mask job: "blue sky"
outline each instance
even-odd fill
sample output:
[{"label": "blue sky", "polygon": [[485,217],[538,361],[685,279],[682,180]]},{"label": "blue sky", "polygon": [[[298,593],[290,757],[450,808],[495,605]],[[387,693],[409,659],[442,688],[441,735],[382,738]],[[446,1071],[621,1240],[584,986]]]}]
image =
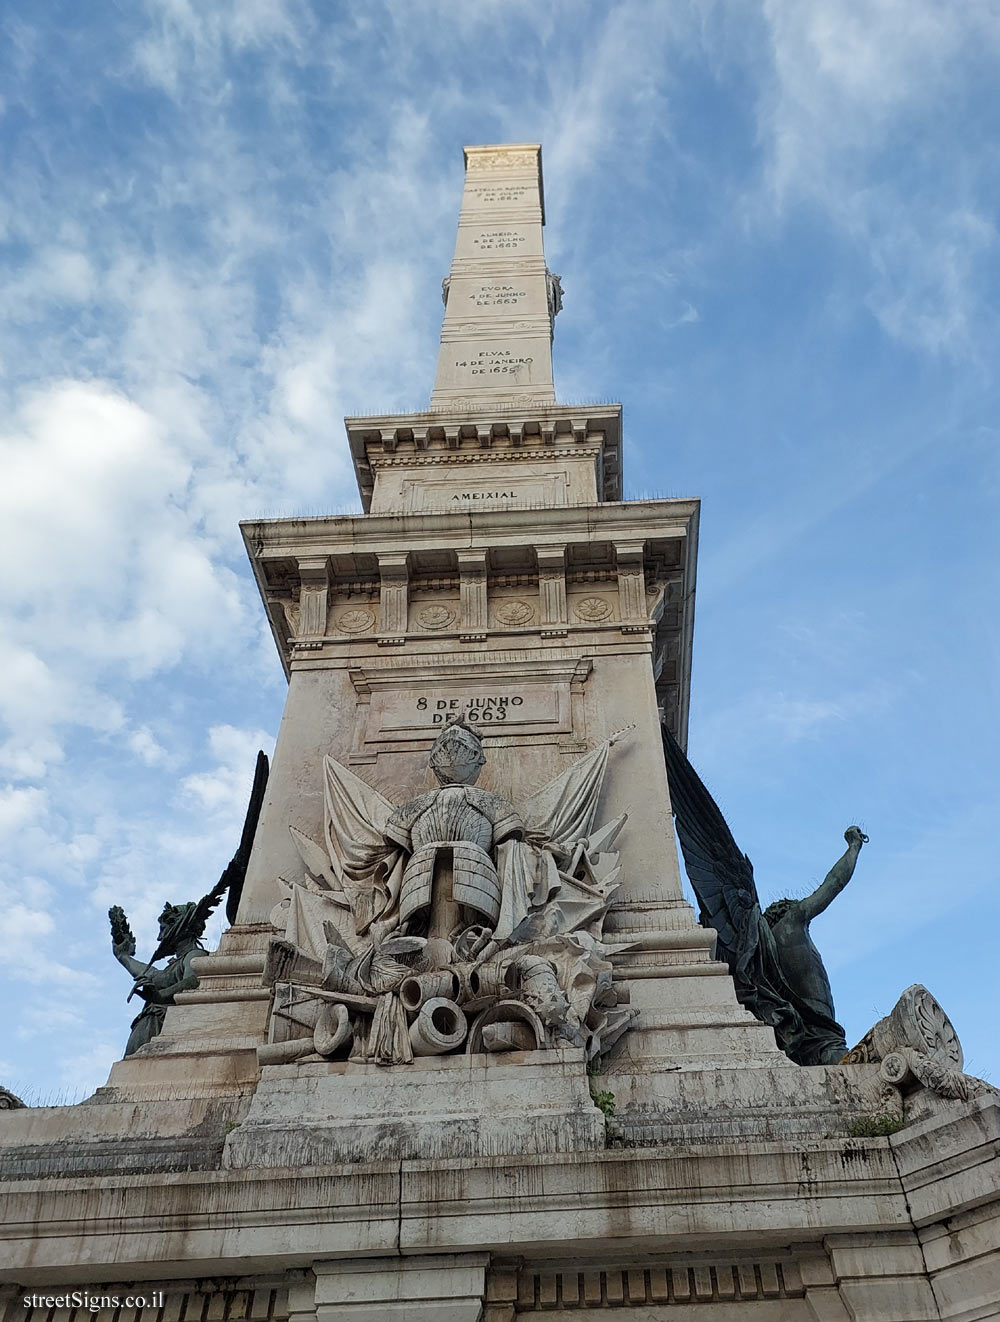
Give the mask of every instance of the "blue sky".
[{"label": "blue sky", "polygon": [[6,956],[0,1080],[35,1099],[76,1098],[102,1082],[128,1036],[127,977],[110,955],[106,907],[123,903],[145,954],[163,901],[196,898],[215,881],[237,842],[256,748],[273,744],[285,687],[238,536],[239,518],[355,508],[342,415],[423,407],[429,394],[461,188],[463,143],[543,142],[549,263],[565,282],[554,352],[558,397],[624,402],[627,494],[703,498],[690,753],[753,861],[763,900],[811,888],[841,851],[843,828],[858,819],[871,836],[852,886],[814,926],[851,1042],[914,980],[928,984],[957,1024],[970,1070],[998,1078],[991,976],[1000,914],[995,840],[1000,812],[997,580],[1000,479],[997,410],[1000,7],[992,0],[786,0],[641,3],[397,0],[335,5],[292,0],[139,0],[129,5],[34,2],[1,19],[0,210],[0,464],[0,924]]}]

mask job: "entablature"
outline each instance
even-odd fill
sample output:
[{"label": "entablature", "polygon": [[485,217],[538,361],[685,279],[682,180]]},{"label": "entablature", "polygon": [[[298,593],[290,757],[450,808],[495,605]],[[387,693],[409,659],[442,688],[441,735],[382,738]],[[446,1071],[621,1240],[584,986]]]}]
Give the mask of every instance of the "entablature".
[{"label": "entablature", "polygon": [[436,666],[444,653],[510,646],[606,648],[639,645],[650,651],[659,697],[675,728],[684,729],[689,685],[698,512],[697,500],[662,500],[549,508],[540,522],[537,510],[478,510],[274,520],[243,523],[243,533],[286,674],[295,668],[343,664],[398,648]]},{"label": "entablature", "polygon": [[[450,403],[447,410],[432,410],[418,414],[348,417],[345,422],[363,507],[366,513],[379,505],[376,489],[380,477],[395,469],[412,467],[424,482],[437,468],[457,465],[489,465],[492,469],[524,466],[526,471],[559,459],[576,463],[586,461],[594,467],[595,492],[589,499],[621,501],[621,433],[622,411],[620,404],[588,405],[545,405],[514,401],[509,405],[469,400],[467,408],[459,402]],[[555,493],[547,499],[527,499],[527,506],[542,507],[571,502]],[[504,508],[519,503],[514,495]],[[395,490],[388,499],[398,500]]]}]

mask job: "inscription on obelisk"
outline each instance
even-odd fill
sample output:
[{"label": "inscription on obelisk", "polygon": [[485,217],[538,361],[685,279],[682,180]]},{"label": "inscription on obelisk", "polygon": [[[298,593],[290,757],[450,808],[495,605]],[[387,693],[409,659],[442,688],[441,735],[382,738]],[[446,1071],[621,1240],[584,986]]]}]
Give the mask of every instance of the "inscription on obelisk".
[{"label": "inscription on obelisk", "polygon": [[520,400],[555,403],[551,353],[552,321],[557,305],[556,289],[546,269],[542,243],[543,207],[540,148],[535,145],[466,148],[466,175],[455,254],[445,291],[446,305],[440,353],[431,404],[433,409],[466,401]]}]

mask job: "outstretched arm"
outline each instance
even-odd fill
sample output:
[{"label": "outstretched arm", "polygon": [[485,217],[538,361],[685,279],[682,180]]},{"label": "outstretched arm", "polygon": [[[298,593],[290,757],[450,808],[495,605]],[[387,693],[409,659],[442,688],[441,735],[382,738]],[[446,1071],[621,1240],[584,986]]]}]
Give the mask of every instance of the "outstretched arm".
[{"label": "outstretched arm", "polygon": [[852,877],[861,848],[868,839],[857,826],[850,826],[844,834],[849,847],[831,869],[824,880],[811,895],[798,902],[802,916],[808,922],[825,910],[832,901],[844,888]]},{"label": "outstretched arm", "polygon": [[141,977],[148,967],[148,961],[141,961],[135,958],[136,942],[125,913],[120,906],[113,906],[108,910],[111,929],[113,955],[135,979]]},{"label": "outstretched arm", "polygon": [[114,945],[113,952],[118,960],[134,978],[142,977],[149,967],[148,961],[136,959],[124,949]]}]

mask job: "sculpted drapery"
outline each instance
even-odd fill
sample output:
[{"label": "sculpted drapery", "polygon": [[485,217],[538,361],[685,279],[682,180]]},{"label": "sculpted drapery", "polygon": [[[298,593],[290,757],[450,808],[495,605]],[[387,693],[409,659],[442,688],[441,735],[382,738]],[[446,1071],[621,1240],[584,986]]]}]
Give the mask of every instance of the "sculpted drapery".
[{"label": "sculpted drapery", "polygon": [[[468,1036],[469,1049],[506,1050],[563,1043],[603,1051],[627,1026],[632,1012],[620,1009],[601,939],[602,920],[619,886],[618,858],[611,848],[626,815],[593,830],[613,736],[519,805],[474,785],[485,760],[479,734],[459,719],[438,735],[428,760],[439,786],[397,807],[331,756],[324,760],[324,846],[291,828],[306,870],[274,917],[285,931],[274,943],[269,968],[289,1029],[276,1028],[275,1043],[294,1033],[283,1059],[317,1046],[316,1022],[330,1023],[330,1012],[315,1009],[328,996],[346,1012],[336,1050],[384,1064],[404,1063],[412,1053],[457,1049]],[[449,994],[424,997],[429,988]]]}]

